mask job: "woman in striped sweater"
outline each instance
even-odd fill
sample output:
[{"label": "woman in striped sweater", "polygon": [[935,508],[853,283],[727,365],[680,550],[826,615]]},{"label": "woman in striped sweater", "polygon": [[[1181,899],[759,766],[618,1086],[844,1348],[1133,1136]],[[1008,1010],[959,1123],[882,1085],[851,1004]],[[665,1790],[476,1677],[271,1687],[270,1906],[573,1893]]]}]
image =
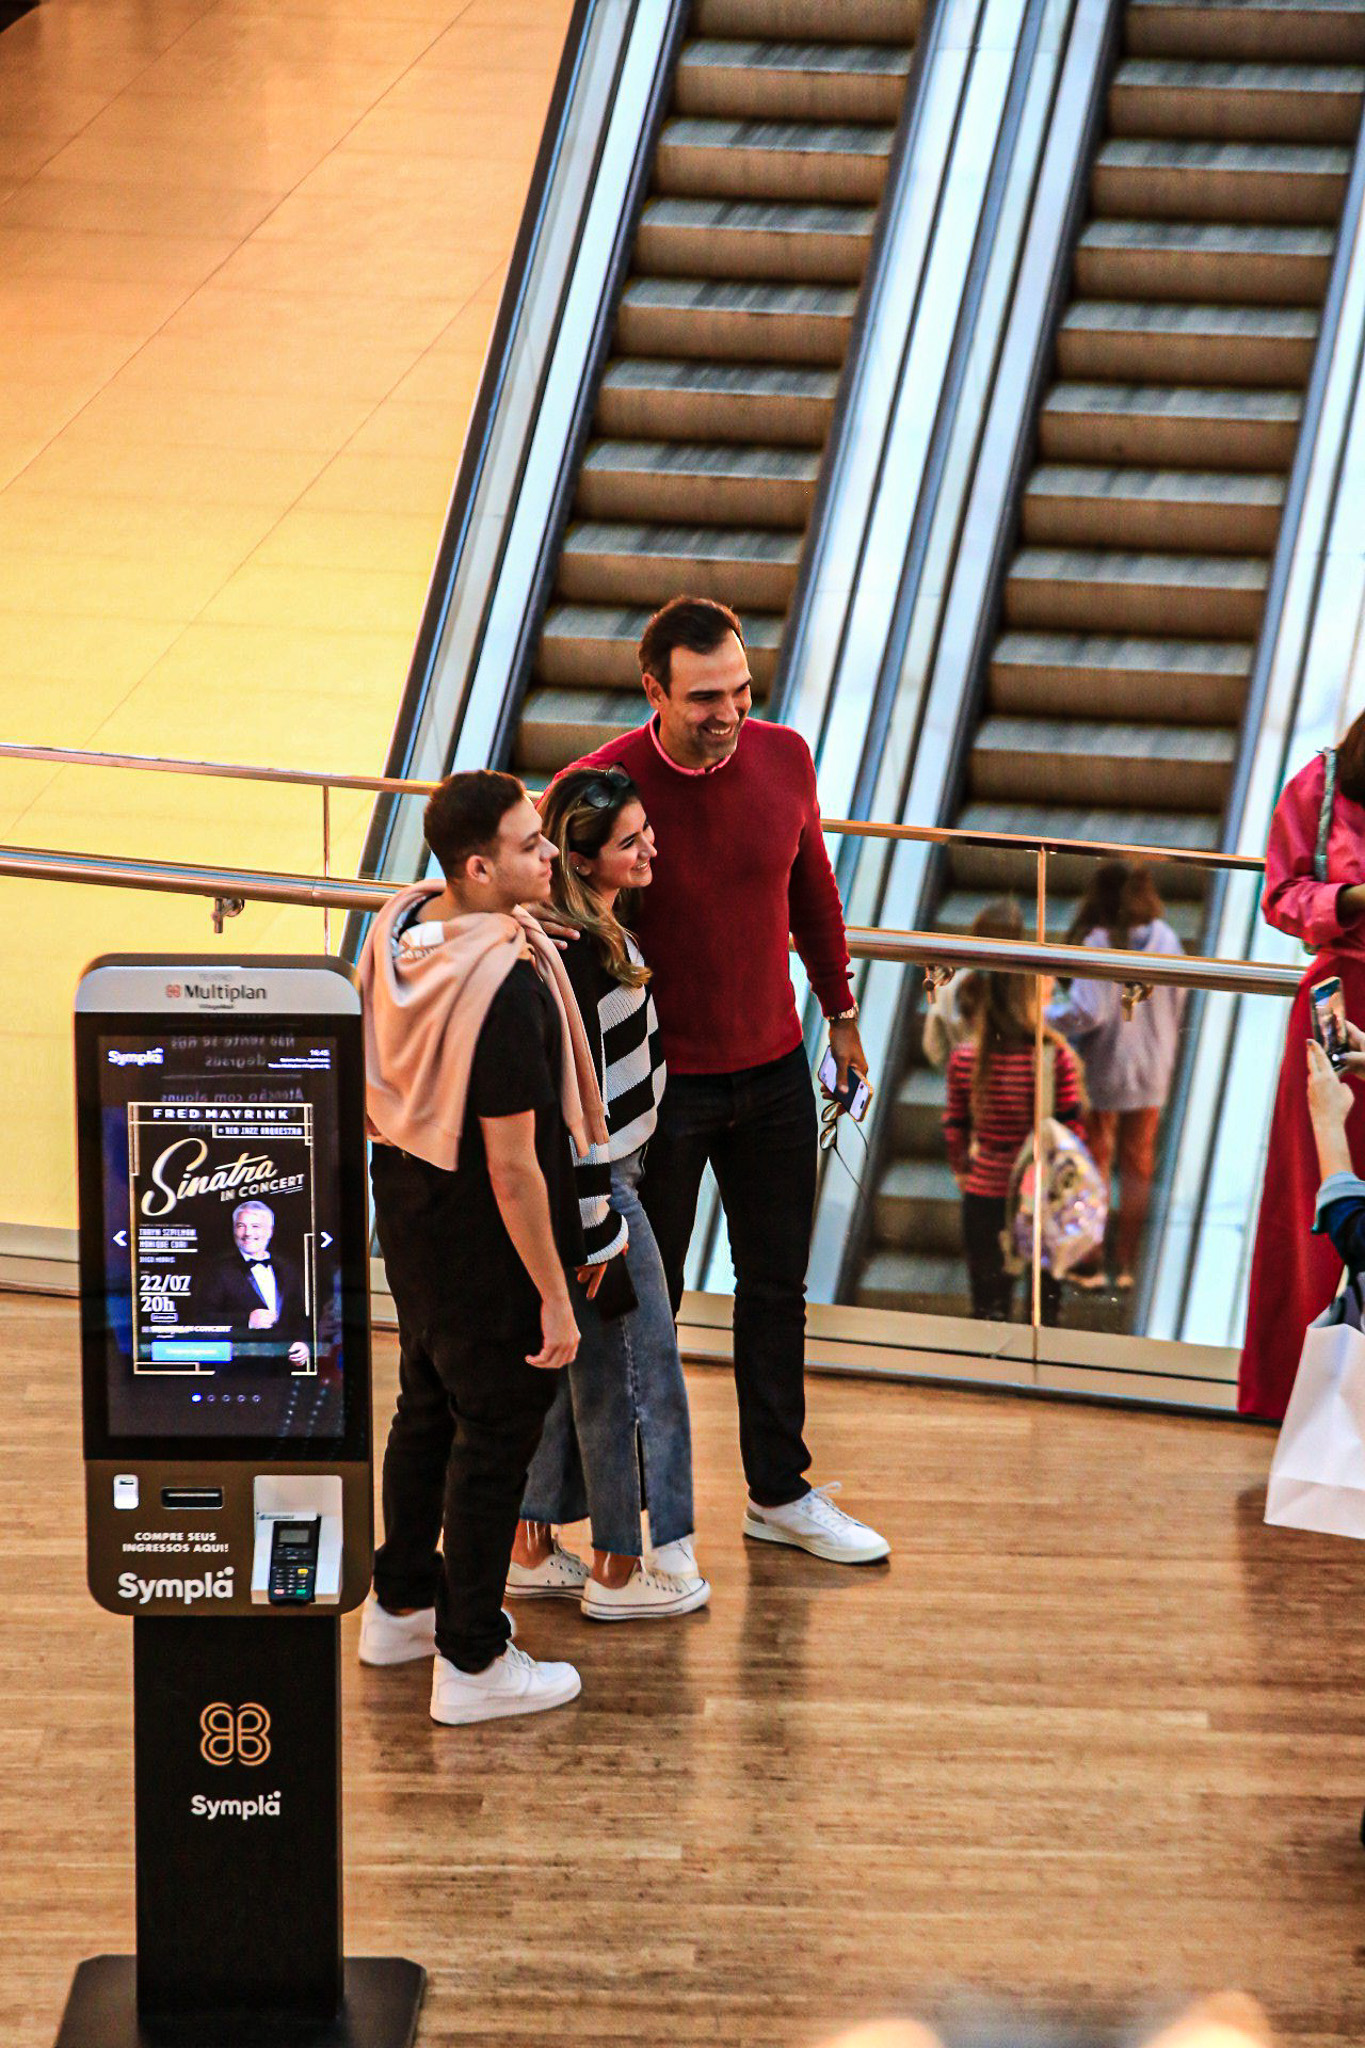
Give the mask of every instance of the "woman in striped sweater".
[{"label": "woman in striped sweater", "polygon": [[[1006,1266],[1001,1236],[1007,1221],[1007,1200],[1014,1160],[1034,1128],[1035,1102],[1034,1059],[1038,1006],[1050,1000],[1052,980],[994,971],[985,974],[985,998],[977,1013],[973,1036],[954,1048],[949,1058],[947,1103],[943,1123],[948,1159],[962,1194],[963,1233],[974,1318],[1009,1320],[1015,1283]],[[1076,1055],[1054,1030],[1043,1034],[1055,1057],[1054,1116],[1082,1131],[1085,1101]],[[1061,1292],[1059,1281],[1045,1272],[1042,1277],[1042,1313],[1045,1324],[1057,1323]]]},{"label": "woman in striped sweater", "polygon": [[[588,1262],[574,1298],[581,1343],[549,1415],[527,1485],[507,1589],[509,1596],[576,1598],[589,1619],[663,1618],[689,1612],[707,1602],[711,1590],[695,1563],[689,1410],[665,1274],[638,1192],[645,1146],[653,1132],[666,1077],[647,966],[620,916],[632,893],[651,882],[654,841],[635,786],[622,767],[572,770],[555,783],[542,804],[544,830],[560,850],[554,882],[554,908],[580,934],[563,956],[596,1061],[609,1137],[577,1171]],[[595,1557],[591,1568],[557,1542],[555,1528],[589,1516]],[[636,1302],[625,1314],[599,1314],[593,1297],[616,1292],[621,1258]],[[642,1557],[641,1506],[648,1506],[652,1556]]]}]

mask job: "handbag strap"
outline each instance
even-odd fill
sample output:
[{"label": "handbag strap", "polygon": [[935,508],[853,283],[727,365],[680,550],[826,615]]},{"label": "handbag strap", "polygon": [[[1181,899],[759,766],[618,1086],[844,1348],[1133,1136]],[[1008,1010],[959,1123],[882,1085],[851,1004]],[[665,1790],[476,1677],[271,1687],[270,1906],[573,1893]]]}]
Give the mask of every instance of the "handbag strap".
[{"label": "handbag strap", "polygon": [[1328,880],[1328,852],[1334,804],[1337,768],[1337,755],[1335,747],[1327,747],[1320,750],[1324,766],[1323,792],[1319,815],[1313,865],[1314,878],[1321,883]]}]

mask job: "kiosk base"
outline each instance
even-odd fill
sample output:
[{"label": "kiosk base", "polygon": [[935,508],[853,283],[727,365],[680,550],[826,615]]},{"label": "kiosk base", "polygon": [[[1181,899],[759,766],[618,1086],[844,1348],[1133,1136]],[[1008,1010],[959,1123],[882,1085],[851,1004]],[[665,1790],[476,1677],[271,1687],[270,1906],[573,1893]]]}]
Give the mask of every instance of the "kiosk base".
[{"label": "kiosk base", "polygon": [[426,1979],[426,1972],[414,1962],[396,1958],[353,1958],[344,1962],[344,2008],[333,2021],[299,2020],[254,2013],[152,2018],[139,2015],[136,2000],[136,1957],[129,1955],[106,1955],[85,1960],[77,1969],[55,2048],[240,2048],[248,2039],[254,2048],[413,2048]]}]

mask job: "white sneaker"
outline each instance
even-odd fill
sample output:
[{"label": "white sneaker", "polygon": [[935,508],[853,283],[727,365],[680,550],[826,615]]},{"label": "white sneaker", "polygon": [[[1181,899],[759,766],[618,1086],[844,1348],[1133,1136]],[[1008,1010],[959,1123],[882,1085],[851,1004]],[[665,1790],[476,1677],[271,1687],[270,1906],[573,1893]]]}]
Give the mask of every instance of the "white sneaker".
[{"label": "white sneaker", "polygon": [[[389,1666],[432,1656],[435,1652],[435,1608],[430,1607],[402,1615],[394,1614],[383,1608],[371,1590],[362,1608],[358,1655],[360,1663],[372,1666]],[[516,1625],[512,1615],[504,1608],[511,1639],[516,1637]]]},{"label": "white sneaker", "polygon": [[514,1562],[509,1564],[506,1585],[506,1596],[510,1598],[553,1598],[580,1599],[590,1575],[590,1568],[584,1560],[565,1549],[556,1541],[550,1555],[535,1567],[521,1566]]},{"label": "white sneaker", "polygon": [[683,1576],[640,1564],[636,1565],[624,1587],[611,1588],[590,1577],[583,1592],[581,1609],[586,1618],[603,1621],[618,1621],[647,1618],[666,1618],[687,1614],[705,1605],[711,1597],[711,1586],[705,1578],[695,1574]]},{"label": "white sneaker", "polygon": [[371,1590],[362,1608],[359,1642],[359,1659],[362,1664],[373,1666],[390,1666],[433,1656],[435,1652],[435,1607],[428,1607],[401,1615],[386,1611]]},{"label": "white sneaker", "polygon": [[467,1673],[437,1654],[434,1659],[430,1713],[432,1720],[445,1725],[464,1725],[484,1720],[545,1711],[571,1701],[582,1691],[579,1672],[568,1663],[538,1662],[511,1644],[483,1672]]},{"label": "white sneaker", "polygon": [[890,1555],[890,1543],[869,1526],[862,1524],[835,1506],[829,1495],[839,1490],[838,1481],[820,1488],[812,1488],[797,1501],[777,1508],[760,1507],[750,1499],[747,1503],[742,1533],[751,1538],[798,1547],[829,1561],[851,1564],[878,1561]]},{"label": "white sneaker", "polygon": [[651,1550],[648,1560],[650,1567],[657,1572],[668,1573],[683,1577],[700,1577],[695,1554],[695,1538],[690,1535]]}]

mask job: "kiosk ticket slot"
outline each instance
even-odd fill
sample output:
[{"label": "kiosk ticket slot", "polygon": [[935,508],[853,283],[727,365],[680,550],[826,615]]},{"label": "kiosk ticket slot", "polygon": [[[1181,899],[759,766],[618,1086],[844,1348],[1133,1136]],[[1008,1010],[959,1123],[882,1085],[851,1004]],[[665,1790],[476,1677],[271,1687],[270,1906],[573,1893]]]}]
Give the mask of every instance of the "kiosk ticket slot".
[{"label": "kiosk ticket slot", "polygon": [[94,1958],[77,1973],[58,2048],[210,2048],[243,2041],[322,2048],[410,2048],[424,1973],[397,1959],[342,1960],[338,1616],[365,1598],[373,1550],[362,1014],[353,976],[337,961],[266,957],[229,966],[181,959],[104,959],[85,973],[75,1004],[88,1580],[98,1603],[134,1618],[138,1955]]}]

